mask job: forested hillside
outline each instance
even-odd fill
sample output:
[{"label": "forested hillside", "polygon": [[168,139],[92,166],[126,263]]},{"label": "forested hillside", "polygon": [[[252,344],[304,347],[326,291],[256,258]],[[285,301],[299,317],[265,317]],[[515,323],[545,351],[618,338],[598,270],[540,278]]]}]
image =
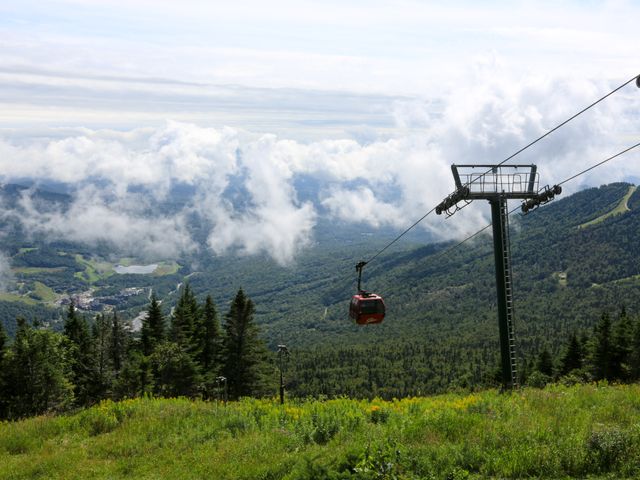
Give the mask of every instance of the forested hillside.
[{"label": "forested hillside", "polygon": [[[431,245],[404,253],[387,255],[368,266],[368,287],[384,295],[389,313],[383,325],[346,332],[337,340],[315,346],[310,354],[300,354],[299,372],[311,386],[308,391],[334,393],[345,389],[349,395],[354,389],[390,395],[444,390],[454,385],[466,386],[490,383],[498,366],[498,330],[492,241],[489,234],[443,255],[435,255],[447,245]],[[640,195],[635,189],[628,202],[629,210],[582,228],[580,226],[616,208],[633,186],[620,183],[586,190],[557,201],[526,216],[514,215],[511,220],[513,267],[515,290],[515,324],[521,376],[532,371],[539,355],[546,350],[556,359],[560,358],[571,335],[591,336],[603,313],[617,319],[623,307],[629,312],[638,312],[640,304],[640,242],[636,233],[640,227]],[[350,286],[346,283],[335,287],[325,298],[335,298]],[[352,344],[344,347],[337,346],[340,342]]]},{"label": "forested hillside", "polygon": [[[294,264],[283,268],[265,257],[212,256],[204,250],[188,258],[166,259],[152,275],[116,274],[114,264],[134,263],[136,259],[120,259],[106,247],[96,248],[60,242],[46,243],[43,238],[21,238],[20,228],[9,229],[8,243],[15,278],[24,291],[6,295],[0,305],[2,320],[11,336],[15,329],[15,317],[21,315],[61,329],[65,309],[41,298],[49,295],[59,299],[71,292],[91,289],[91,295],[103,302],[100,307],[115,308],[126,322],[147,307],[152,289],[168,313],[179,297],[179,286],[187,281],[200,302],[208,295],[225,308],[241,286],[255,303],[255,320],[270,349],[285,342],[292,354],[288,367],[292,388],[301,394],[400,395],[442,390],[455,386],[489,385],[499,362],[492,241],[489,233],[448,252],[449,243],[417,246],[418,236],[409,237],[365,268],[366,287],[385,296],[388,314],[384,324],[365,328],[354,326],[347,317],[348,300],[355,288],[355,263],[393,238],[394,231],[376,231],[364,226],[344,228],[323,219],[318,226],[317,243],[303,252]],[[640,194],[629,184],[619,183],[587,190],[556,200],[526,216],[514,215],[511,220],[517,337],[521,375],[530,371],[544,349],[559,360],[571,335],[589,336],[604,312],[617,319],[623,306],[631,316],[640,311],[640,239]],[[64,202],[64,195],[50,199],[43,193],[45,200]],[[129,296],[122,294],[123,288],[137,292]],[[86,311],[90,320],[96,313]]]}]

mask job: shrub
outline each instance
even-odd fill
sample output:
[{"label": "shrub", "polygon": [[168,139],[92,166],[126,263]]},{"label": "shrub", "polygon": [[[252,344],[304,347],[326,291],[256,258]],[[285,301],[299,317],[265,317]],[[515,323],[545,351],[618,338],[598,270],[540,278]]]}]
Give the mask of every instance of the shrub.
[{"label": "shrub", "polygon": [[587,441],[587,449],[589,462],[593,470],[599,472],[609,472],[619,466],[629,455],[631,445],[630,436],[618,428],[614,427],[608,427],[592,431]]},{"label": "shrub", "polygon": [[91,408],[82,412],[80,418],[80,425],[87,429],[88,433],[92,436],[110,432],[116,428],[119,424],[118,419],[113,411],[102,404],[98,406]]},{"label": "shrub", "polygon": [[232,435],[234,437],[249,430],[251,426],[249,419],[240,415],[235,415],[229,417],[224,420],[223,424],[224,428],[228,430]]},{"label": "shrub", "polygon": [[535,388],[543,388],[551,381],[551,377],[538,371],[535,371],[528,377],[527,382],[528,386]]},{"label": "shrub", "polygon": [[378,424],[378,423],[382,424],[386,423],[389,417],[389,410],[386,409],[377,405],[373,405],[370,409],[369,415],[372,423]]}]

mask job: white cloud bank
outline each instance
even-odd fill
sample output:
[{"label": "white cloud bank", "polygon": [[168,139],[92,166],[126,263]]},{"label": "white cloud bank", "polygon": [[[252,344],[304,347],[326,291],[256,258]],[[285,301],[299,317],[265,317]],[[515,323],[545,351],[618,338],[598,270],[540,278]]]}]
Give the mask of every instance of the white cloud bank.
[{"label": "white cloud bank", "polygon": [[[394,115],[407,134],[362,143],[348,139],[306,143],[229,128],[207,128],[187,123],[167,122],[163,127],[122,132],[83,129],[62,139],[13,140],[8,136],[0,142],[0,168],[4,181],[24,177],[80,184],[76,199],[67,211],[41,209],[25,196],[18,217],[30,231],[89,243],[106,242],[121,250],[144,256],[171,256],[197,248],[188,231],[186,217],[196,213],[209,224],[206,246],[219,255],[231,251],[242,254],[266,253],[283,265],[311,242],[320,206],[327,210],[332,218],[400,228],[409,225],[453,190],[450,164],[495,164],[611,89],[613,83],[531,76],[515,80],[494,60],[479,63],[465,83],[438,100],[439,112],[433,113],[432,102],[398,103]],[[509,163],[538,163],[542,185],[553,184],[622,149],[629,132],[637,131],[627,111],[640,106],[640,92],[632,86],[547,138]],[[488,221],[488,209],[481,205],[465,209],[451,221],[432,215],[421,225],[444,239],[471,232]],[[628,158],[614,162],[567,185],[567,190],[640,176],[639,163]],[[196,191],[193,203],[171,217],[158,212],[153,203],[165,200],[171,186],[188,185]],[[322,185],[317,198],[301,203],[294,180],[301,175],[316,177]],[[153,202],[147,204],[132,192],[143,186],[154,194]]]},{"label": "white cloud bank", "polygon": [[10,265],[10,259],[4,254],[0,252],[0,292],[6,292],[10,290],[11,285],[15,279],[12,271]]},{"label": "white cloud bank", "polygon": [[181,253],[193,251],[196,247],[187,230],[184,214],[178,214],[170,217],[159,215],[149,217],[144,207],[148,201],[138,195],[125,195],[115,198],[108,198],[92,185],[79,191],[68,209],[64,209],[59,206],[41,205],[32,197],[33,191],[23,193],[16,211],[4,213],[20,221],[28,232],[42,234],[49,240],[67,240],[92,245],[106,243],[123,253],[149,259],[171,258]]}]

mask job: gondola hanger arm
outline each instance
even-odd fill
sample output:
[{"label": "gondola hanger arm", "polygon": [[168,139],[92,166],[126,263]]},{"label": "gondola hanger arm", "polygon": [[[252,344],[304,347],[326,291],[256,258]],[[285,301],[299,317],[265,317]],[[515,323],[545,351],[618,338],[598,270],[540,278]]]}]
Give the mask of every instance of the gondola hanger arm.
[{"label": "gondola hanger arm", "polygon": [[357,264],[356,265],[356,270],[358,273],[358,287],[357,285],[358,293],[362,291],[361,287],[361,283],[362,271],[364,267],[367,263],[366,261],[362,261]]}]

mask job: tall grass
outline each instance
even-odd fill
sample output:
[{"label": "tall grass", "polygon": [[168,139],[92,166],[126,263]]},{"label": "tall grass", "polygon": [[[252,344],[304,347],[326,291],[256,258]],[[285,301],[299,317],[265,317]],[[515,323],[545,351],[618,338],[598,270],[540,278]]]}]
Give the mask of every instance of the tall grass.
[{"label": "tall grass", "polygon": [[466,395],[456,394],[388,401],[367,401],[346,399],[295,401],[281,407],[275,400],[245,400],[223,404],[181,399],[157,399],[147,398],[115,402],[107,401],[73,415],[32,418],[18,422],[0,424],[0,478],[14,479],[51,478],[77,479],[108,478],[317,479],[425,479],[621,477],[640,477],[640,386],[591,385],[568,387],[550,387],[543,390],[527,389],[506,395],[491,391]]}]

